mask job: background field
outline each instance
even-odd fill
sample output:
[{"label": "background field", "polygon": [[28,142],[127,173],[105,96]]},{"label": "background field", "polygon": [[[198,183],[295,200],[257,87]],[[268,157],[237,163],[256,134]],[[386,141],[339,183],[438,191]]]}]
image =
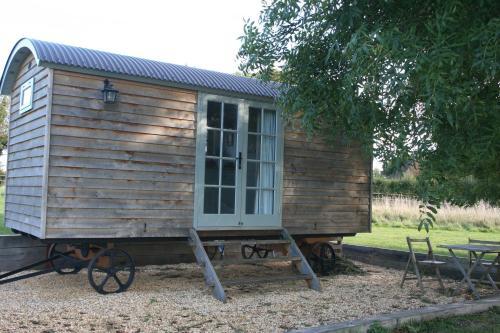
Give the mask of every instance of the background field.
[{"label": "background field", "polygon": [[[472,207],[463,208],[446,204],[443,205],[439,210],[436,223],[433,229],[445,230],[468,231],[500,232],[500,208],[492,207],[484,203],[480,203]],[[414,228],[418,225],[419,219],[418,200],[401,196],[384,196],[382,197],[373,199],[373,223],[378,226],[405,227]]]},{"label": "background field", "polygon": [[[387,196],[374,199],[372,209],[373,215],[372,233],[359,234],[354,237],[345,238],[345,244],[351,244],[408,251],[406,237],[422,238],[426,236],[426,232],[417,230],[419,218],[418,204],[417,200],[400,196]],[[438,211],[436,223],[429,234],[436,254],[448,255],[448,250],[436,248],[440,244],[462,244],[467,243],[469,238],[478,239],[500,241],[500,209],[492,207],[483,202],[473,207],[462,208],[446,204]],[[420,252],[426,252],[426,244],[415,243],[415,249]]]}]

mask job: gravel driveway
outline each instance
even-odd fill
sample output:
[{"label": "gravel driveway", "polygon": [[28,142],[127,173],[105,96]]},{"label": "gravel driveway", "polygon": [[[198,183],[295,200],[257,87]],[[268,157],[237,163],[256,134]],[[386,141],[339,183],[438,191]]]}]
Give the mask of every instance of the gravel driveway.
[{"label": "gravel driveway", "polygon": [[[354,319],[380,313],[427,306],[431,304],[450,303],[461,299],[443,296],[437,292],[437,284],[433,284],[423,297],[412,280],[402,289],[398,288],[402,272],[358,263],[367,275],[339,275],[320,278],[324,292],[319,293],[305,288],[305,281],[296,281],[252,287],[248,286],[227,288],[228,302],[224,304],[215,300],[204,285],[201,269],[194,264],[186,264],[143,267],[138,271],[133,285],[126,293],[104,296],[97,294],[88,284],[85,270],[76,275],[64,276],[52,274],[0,286],[0,331],[5,332],[210,332],[280,332],[292,329]],[[289,266],[277,264],[268,264],[263,267],[232,266],[228,268],[228,275],[261,272],[289,271]],[[446,281],[447,286],[452,286],[451,281]]]}]

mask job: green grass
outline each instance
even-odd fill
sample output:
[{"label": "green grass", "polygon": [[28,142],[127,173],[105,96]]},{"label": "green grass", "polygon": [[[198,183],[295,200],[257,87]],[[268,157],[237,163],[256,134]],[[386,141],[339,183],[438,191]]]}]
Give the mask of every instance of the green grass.
[{"label": "green grass", "polygon": [[456,333],[496,333],[500,332],[500,307],[494,307],[491,309],[481,313],[475,314],[456,316],[445,318],[441,318],[428,321],[423,321],[415,323],[409,323],[398,329],[387,329],[377,325],[372,326],[368,331],[370,333],[447,333],[451,332]]},{"label": "green grass", "polygon": [[8,227],[7,229],[4,225],[4,215],[5,195],[5,186],[1,186],[0,189],[0,235],[5,234],[12,234],[12,233]]},{"label": "green grass", "polygon": [[[354,237],[345,237],[344,243],[349,244],[366,246],[397,250],[408,251],[408,246],[405,237],[410,236],[416,238],[425,238],[426,232],[418,232],[416,228],[394,227],[378,226],[372,225],[372,233],[366,233],[358,234]],[[435,255],[436,254],[448,255],[448,250],[436,247],[440,244],[463,244],[468,243],[468,238],[480,239],[485,240],[500,241],[500,231],[490,232],[455,230],[431,230],[429,234]],[[427,252],[426,244],[420,243],[414,243],[415,250],[419,252]],[[457,255],[466,255],[466,252],[460,253],[458,251]]]}]

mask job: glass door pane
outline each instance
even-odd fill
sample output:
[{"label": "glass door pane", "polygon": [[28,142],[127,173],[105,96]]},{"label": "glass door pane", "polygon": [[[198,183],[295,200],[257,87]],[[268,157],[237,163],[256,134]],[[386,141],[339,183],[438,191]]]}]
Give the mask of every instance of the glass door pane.
[{"label": "glass door pane", "polygon": [[236,200],[237,175],[236,168],[238,145],[238,106],[234,104],[215,101],[207,101],[207,135],[205,149],[204,203],[203,214],[235,214]]},{"label": "glass door pane", "polygon": [[263,108],[249,107],[248,122],[247,147],[245,208],[244,212],[248,215],[273,215],[275,211],[276,178],[275,180],[276,168],[276,150],[277,140],[276,136],[277,122],[277,118],[276,111]]}]

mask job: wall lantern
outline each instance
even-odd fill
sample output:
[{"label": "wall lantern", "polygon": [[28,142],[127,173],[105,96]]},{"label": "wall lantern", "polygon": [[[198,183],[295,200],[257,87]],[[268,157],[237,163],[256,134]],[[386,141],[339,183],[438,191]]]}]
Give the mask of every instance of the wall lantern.
[{"label": "wall lantern", "polygon": [[113,89],[113,86],[108,79],[104,79],[104,87],[102,91],[103,95],[103,99],[104,103],[111,104],[115,103],[117,98],[118,92],[117,90]]}]

